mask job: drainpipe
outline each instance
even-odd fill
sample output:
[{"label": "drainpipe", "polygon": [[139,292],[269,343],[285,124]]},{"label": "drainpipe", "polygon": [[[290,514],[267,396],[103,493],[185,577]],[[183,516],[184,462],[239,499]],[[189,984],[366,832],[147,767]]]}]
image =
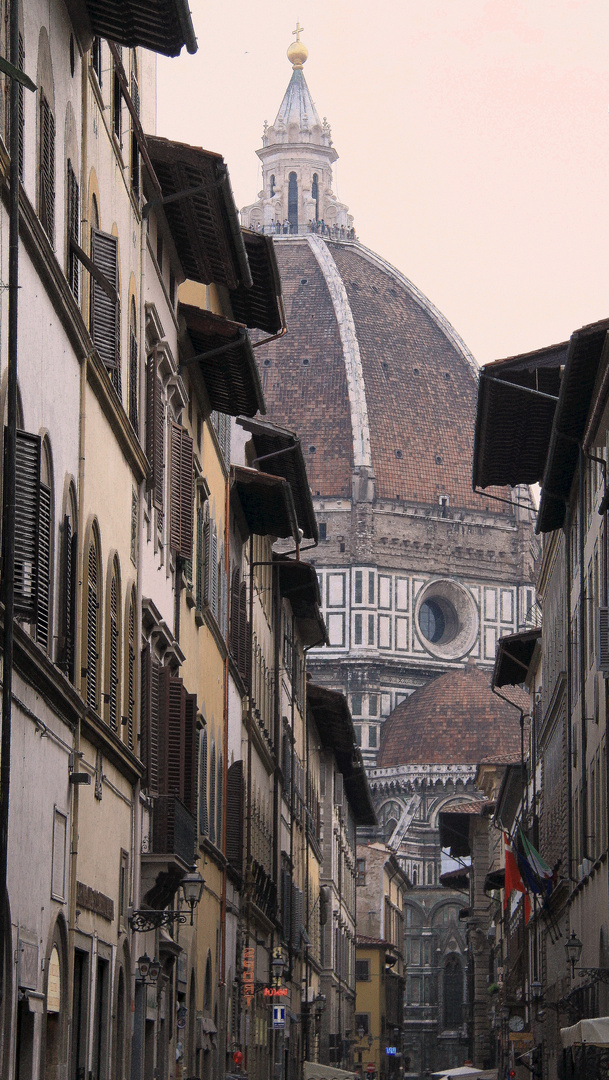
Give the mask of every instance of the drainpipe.
[{"label": "drainpipe", "polygon": [[587,798],[588,794],[587,773],[587,731],[586,708],[586,671],[587,663],[586,650],[587,636],[586,583],[584,558],[585,524],[584,516],[585,512],[584,484],[585,478],[585,461],[583,451],[580,447],[579,456],[579,570],[580,587],[579,608],[579,657],[581,744],[581,775],[582,779],[581,790],[581,852],[582,860],[588,857],[588,815]]}]

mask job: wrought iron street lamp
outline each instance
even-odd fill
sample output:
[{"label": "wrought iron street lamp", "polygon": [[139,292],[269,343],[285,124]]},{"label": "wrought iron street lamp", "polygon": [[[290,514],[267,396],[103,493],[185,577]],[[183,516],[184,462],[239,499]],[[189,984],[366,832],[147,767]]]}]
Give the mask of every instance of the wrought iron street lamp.
[{"label": "wrought iron street lamp", "polygon": [[[572,979],[575,975],[575,970],[581,956],[583,949],[583,944],[573,930],[565,946],[568,961],[571,965]],[[577,973],[580,978],[588,978],[594,983],[598,982],[609,983],[609,968],[595,967],[577,967]]]},{"label": "wrought iron street lamp", "polygon": [[157,959],[151,960],[146,952],[143,956],[139,957],[137,964],[137,972],[140,982],[145,983],[156,984],[159,976],[161,967],[160,963]]},{"label": "wrought iron street lamp", "polygon": [[[187,923],[187,917],[183,910],[168,910],[141,909],[133,911],[128,921],[134,932],[146,932],[176,923],[183,924]],[[194,908],[200,903],[205,882],[194,864],[189,873],[185,875],[180,884],[184,901],[190,908],[190,925],[194,924]]]}]

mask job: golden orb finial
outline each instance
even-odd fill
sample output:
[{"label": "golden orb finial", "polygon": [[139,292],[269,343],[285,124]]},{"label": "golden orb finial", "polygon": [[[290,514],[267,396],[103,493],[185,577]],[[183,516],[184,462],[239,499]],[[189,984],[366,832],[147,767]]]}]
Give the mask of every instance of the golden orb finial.
[{"label": "golden orb finial", "polygon": [[299,25],[299,21],[297,21],[297,28],[292,32],[296,37],[296,41],[291,44],[287,51],[288,58],[292,64],[294,69],[302,69],[303,65],[306,61],[308,57],[308,50],[304,44],[300,40],[300,34],[304,29]]}]

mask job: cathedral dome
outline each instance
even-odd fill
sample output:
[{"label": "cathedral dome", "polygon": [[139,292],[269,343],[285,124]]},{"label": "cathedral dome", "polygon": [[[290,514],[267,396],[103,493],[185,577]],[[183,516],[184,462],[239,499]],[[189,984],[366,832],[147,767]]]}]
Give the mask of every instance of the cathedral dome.
[{"label": "cathedral dome", "polygon": [[278,237],[276,252],[281,273],[288,328],[286,337],[266,347],[260,373],[269,417],[300,432],[313,495],[351,499],[353,473],[364,470],[373,481],[376,499],[450,506],[451,510],[466,509],[504,514],[509,508],[473,493],[470,481],[477,387],[477,367],[463,342],[430,301],[401,273],[360,244],[313,235]]},{"label": "cathedral dome", "polygon": [[[520,755],[520,718],[518,710],[492,692],[490,674],[469,662],[465,667],[445,673],[419,689],[399,704],[383,726],[380,751],[377,760],[377,769],[403,765],[429,765],[436,764],[475,765],[483,761],[510,762],[518,760]],[[527,700],[523,693],[523,706]]]}]

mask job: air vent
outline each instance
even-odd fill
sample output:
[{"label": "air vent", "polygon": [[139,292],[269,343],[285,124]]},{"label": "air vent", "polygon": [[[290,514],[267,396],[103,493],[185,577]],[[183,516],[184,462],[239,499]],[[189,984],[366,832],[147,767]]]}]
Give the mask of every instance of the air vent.
[{"label": "air vent", "polygon": [[597,610],[597,623],[596,648],[597,670],[603,673],[606,678],[609,677],[609,607],[599,607]]}]

